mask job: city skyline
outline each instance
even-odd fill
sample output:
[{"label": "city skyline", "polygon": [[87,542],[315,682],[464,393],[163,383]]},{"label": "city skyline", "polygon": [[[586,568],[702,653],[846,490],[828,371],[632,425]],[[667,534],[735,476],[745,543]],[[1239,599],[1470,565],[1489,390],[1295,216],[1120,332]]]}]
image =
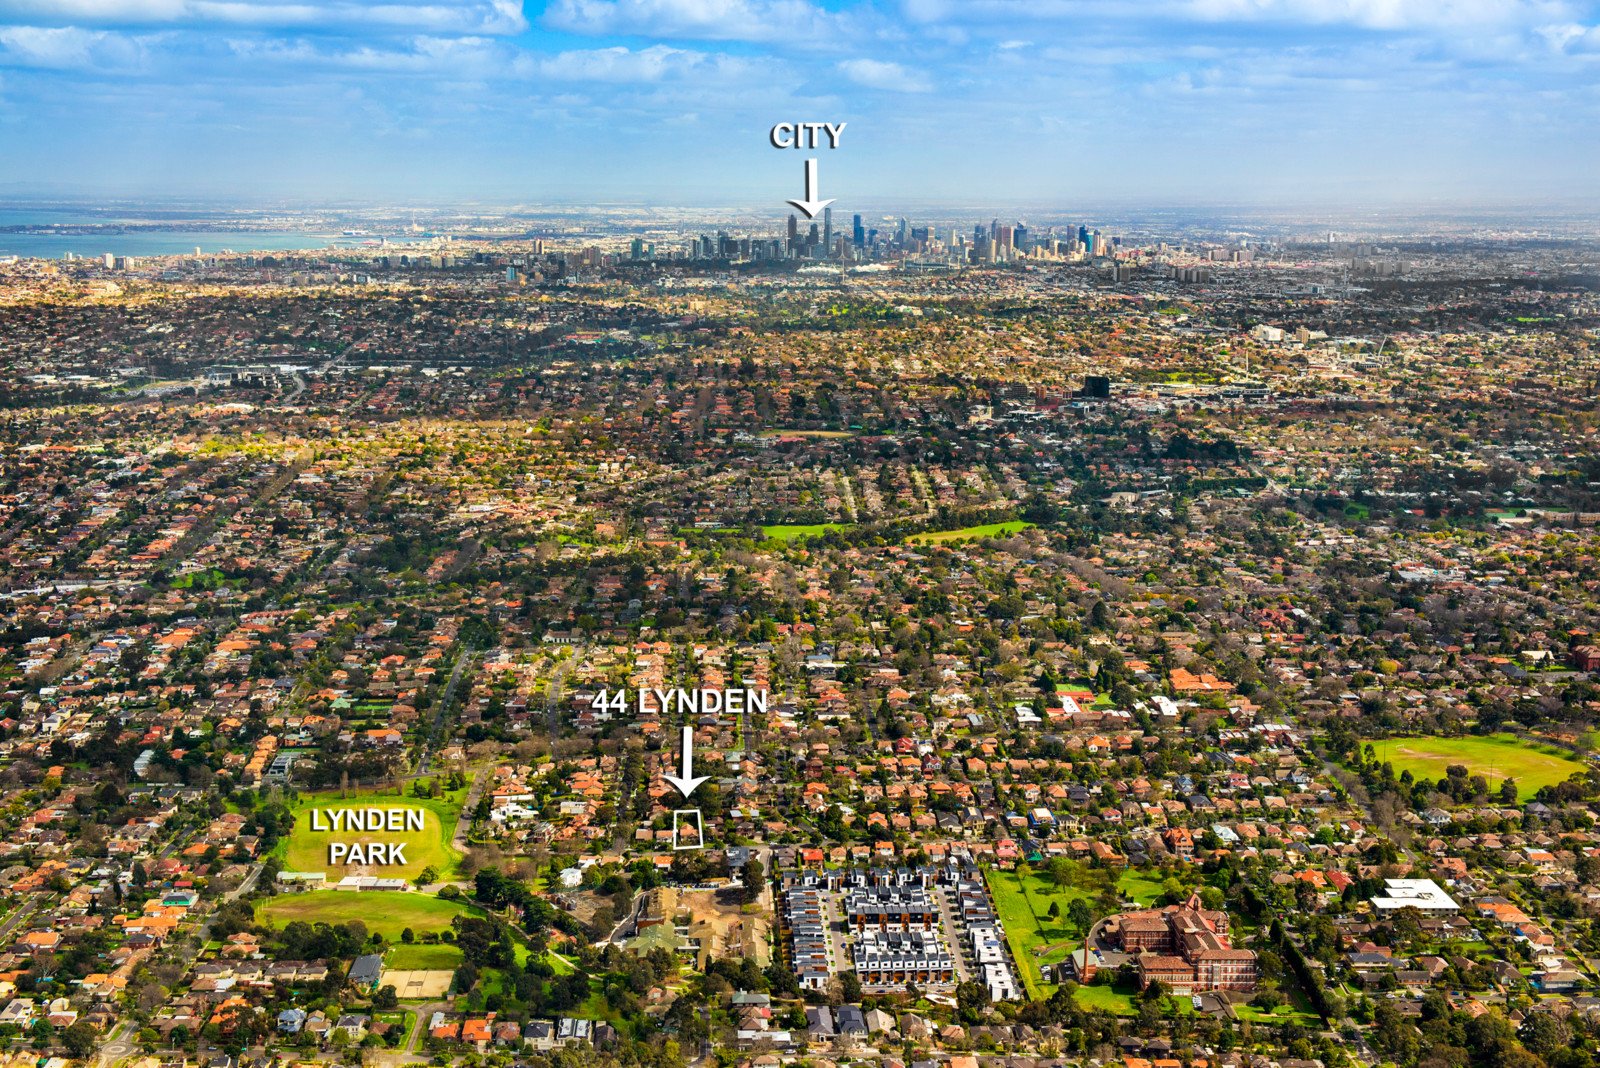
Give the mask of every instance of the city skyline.
[{"label": "city skyline", "polygon": [[447,0],[437,3],[212,3],[193,0],[0,0],[0,127],[8,148],[0,192],[19,195],[416,199],[514,203],[756,204],[801,194],[797,152],[774,151],[766,133],[778,121],[847,122],[838,150],[819,149],[823,194],[844,203],[986,201],[1390,205],[1574,201],[1588,194],[1597,164],[1599,14],[1596,3],[1366,0],[1199,0],[1143,6],[1136,14],[1112,4],[829,0]]}]

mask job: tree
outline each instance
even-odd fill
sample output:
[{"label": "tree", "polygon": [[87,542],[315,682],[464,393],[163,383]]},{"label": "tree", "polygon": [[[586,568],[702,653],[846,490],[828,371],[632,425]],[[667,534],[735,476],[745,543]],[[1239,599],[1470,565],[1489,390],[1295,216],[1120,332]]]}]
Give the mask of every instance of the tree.
[{"label": "tree", "polygon": [[412,928],[408,927],[404,927],[400,935],[401,942],[405,944],[413,944],[415,940],[415,934]]},{"label": "tree", "polygon": [[430,885],[439,881],[439,873],[436,867],[428,865],[418,874],[416,882],[418,886]]},{"label": "tree", "polygon": [[85,1059],[94,1049],[97,1042],[97,1033],[94,1027],[87,1022],[81,1020],[72,1024],[62,1031],[60,1038],[63,1047],[74,1059]]},{"label": "tree", "polygon": [[1068,920],[1080,931],[1086,931],[1093,923],[1093,914],[1087,901],[1078,897],[1069,903],[1067,911]]},{"label": "tree", "polygon": [[742,880],[741,899],[746,903],[752,903],[759,898],[765,876],[763,864],[756,857],[752,856],[743,869]]},{"label": "tree", "polygon": [[1547,1056],[1568,1046],[1572,1038],[1571,1029],[1565,1021],[1549,1012],[1533,1012],[1528,1015],[1518,1032],[1518,1036],[1529,1051],[1542,1056]]},{"label": "tree", "polygon": [[397,989],[391,984],[386,984],[373,993],[371,1001],[374,1008],[380,1010],[392,1010],[398,1005]]},{"label": "tree", "polygon": [[957,1015],[962,1022],[970,1025],[978,1023],[987,1012],[990,1002],[990,996],[986,984],[974,981],[967,981],[959,984],[956,991],[957,999]]}]

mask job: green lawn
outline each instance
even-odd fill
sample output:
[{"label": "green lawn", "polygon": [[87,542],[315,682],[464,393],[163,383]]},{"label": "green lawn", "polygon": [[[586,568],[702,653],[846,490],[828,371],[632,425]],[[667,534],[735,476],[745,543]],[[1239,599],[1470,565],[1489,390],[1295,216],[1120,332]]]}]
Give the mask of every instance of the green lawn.
[{"label": "green lawn", "polygon": [[1125,900],[1134,901],[1143,907],[1151,907],[1163,892],[1162,881],[1130,868],[1123,871],[1119,876],[1116,883],[1117,890]]},{"label": "green lawn", "polygon": [[[1164,893],[1160,879],[1129,868],[1113,876],[1110,871],[1078,862],[1070,885],[1058,886],[1040,869],[1025,872],[990,869],[986,874],[988,885],[1024,986],[1031,997],[1047,996],[1055,987],[1038,978],[1039,965],[1058,965],[1082,946],[1085,931],[1078,930],[1068,919],[1068,908],[1075,899],[1088,902],[1093,920],[1101,919],[1106,912],[1097,902],[1108,893],[1148,908]],[[1053,903],[1059,914],[1053,919],[1048,914]]]},{"label": "green lawn", "polygon": [[1239,1004],[1234,1007],[1239,1019],[1256,1023],[1267,1023],[1275,1025],[1293,1023],[1303,1028],[1320,1029],[1323,1025],[1321,1018],[1312,1013],[1301,1011],[1289,1005],[1281,1006],[1270,1014],[1248,1004]]},{"label": "green lawn", "polygon": [[[1048,996],[1055,986],[1039,980],[1039,965],[1060,963],[1082,945],[1082,934],[1065,918],[1070,901],[1081,898],[1093,903],[1096,894],[1091,889],[1075,887],[1058,888],[1039,874],[992,869],[987,872],[988,885],[1022,981],[1031,998]],[[1058,905],[1060,916],[1053,920],[1047,915],[1052,902]]]},{"label": "green lawn", "polygon": [[1322,1029],[1323,1020],[1312,1008],[1304,993],[1297,986],[1289,985],[1284,992],[1290,997],[1288,1002],[1269,1013],[1248,1004],[1238,1004],[1233,1007],[1241,1020],[1279,1025],[1289,1022],[1306,1029]]},{"label": "green lawn", "polygon": [[968,527],[947,531],[919,533],[910,536],[907,541],[918,544],[937,544],[978,538],[1006,536],[1032,527],[1036,525],[1026,521],[1009,521]]},{"label": "green lawn", "polygon": [[[455,873],[460,857],[451,845],[460,807],[460,791],[437,799],[423,799],[392,792],[352,791],[343,799],[335,792],[301,796],[294,805],[294,831],[280,848],[285,871],[324,871],[330,883],[350,874],[368,874],[388,878],[414,879],[425,867],[434,866],[443,877]],[[339,809],[356,809],[370,807],[420,809],[423,813],[423,830],[364,832],[310,830],[311,812],[322,809],[322,821],[329,821],[328,811]],[[329,844],[333,842],[355,843],[388,842],[405,843],[405,864],[379,865],[330,864]]]},{"label": "green lawn", "polygon": [[380,933],[389,941],[398,941],[402,930],[408,926],[416,933],[446,931],[455,915],[482,915],[482,909],[465,901],[451,901],[420,893],[393,891],[362,892],[323,890],[276,895],[259,908],[258,919],[270,926],[280,926],[297,920],[312,923],[340,924],[360,919],[372,931]]},{"label": "green lawn", "polygon": [[1075,1000],[1085,1008],[1102,1010],[1120,1016],[1134,1016],[1137,1012],[1134,999],[1137,990],[1121,990],[1112,986],[1095,984],[1080,986],[1075,993]]},{"label": "green lawn", "polygon": [[453,944],[406,944],[397,942],[391,945],[385,957],[385,967],[396,970],[454,970],[464,958],[461,950]]},{"label": "green lawn", "polygon": [[767,539],[788,542],[803,538],[819,536],[831,530],[847,529],[851,524],[839,523],[822,523],[818,524],[798,524],[762,526],[763,537]]},{"label": "green lawn", "polygon": [[1435,781],[1445,778],[1447,767],[1455,763],[1467,767],[1469,774],[1483,774],[1494,791],[1507,776],[1515,780],[1522,798],[1529,798],[1541,788],[1563,782],[1574,773],[1586,770],[1583,763],[1559,750],[1539,748],[1510,735],[1398,738],[1377,740],[1372,743],[1380,761],[1391,761],[1397,775],[1409,769],[1414,777]]},{"label": "green lawn", "polygon": [[1093,710],[1111,708],[1114,703],[1109,691],[1097,692],[1093,682],[1087,679],[1079,679],[1068,682],[1058,683],[1055,688],[1057,693],[1066,692],[1089,692],[1094,694],[1094,698],[1090,706]]}]

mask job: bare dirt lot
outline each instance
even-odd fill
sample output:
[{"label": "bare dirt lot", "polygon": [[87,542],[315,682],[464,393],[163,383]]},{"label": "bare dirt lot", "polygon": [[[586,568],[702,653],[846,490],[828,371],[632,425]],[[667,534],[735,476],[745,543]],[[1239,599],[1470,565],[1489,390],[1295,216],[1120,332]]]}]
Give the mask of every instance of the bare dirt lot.
[{"label": "bare dirt lot", "polygon": [[400,1000],[441,999],[448,993],[454,973],[449,970],[384,970],[379,985],[393,985]]}]

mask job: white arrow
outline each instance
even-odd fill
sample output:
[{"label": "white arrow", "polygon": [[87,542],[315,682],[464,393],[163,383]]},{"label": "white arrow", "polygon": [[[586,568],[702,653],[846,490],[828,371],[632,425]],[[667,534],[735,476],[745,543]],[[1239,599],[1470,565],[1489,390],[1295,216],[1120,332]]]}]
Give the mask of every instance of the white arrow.
[{"label": "white arrow", "polygon": [[692,747],[693,729],[687,725],[682,728],[682,776],[667,775],[663,777],[684,795],[685,800],[703,783],[711,776],[693,777]]},{"label": "white arrow", "polygon": [[804,200],[787,200],[810,220],[818,214],[836,199],[818,200],[818,159],[807,159],[805,163],[805,185],[806,191]]}]

